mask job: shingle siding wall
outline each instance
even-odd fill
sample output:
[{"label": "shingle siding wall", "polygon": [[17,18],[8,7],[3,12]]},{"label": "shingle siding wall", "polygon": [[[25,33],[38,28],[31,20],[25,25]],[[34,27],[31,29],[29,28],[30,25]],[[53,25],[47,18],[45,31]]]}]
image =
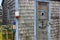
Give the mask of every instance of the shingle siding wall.
[{"label": "shingle siding wall", "polygon": [[6,0],[4,0],[3,9],[2,7],[3,11],[3,16],[2,14],[3,18],[3,24],[7,24],[7,13],[6,15],[7,10],[6,12],[7,8],[6,10],[7,5]]},{"label": "shingle siding wall", "polygon": [[[15,15],[15,0],[4,0],[3,9],[3,24],[9,24],[10,23],[11,25],[12,21],[14,21],[15,17],[14,19]],[[9,14],[9,19],[8,17]]]},{"label": "shingle siding wall", "polygon": [[60,28],[60,20],[59,18],[60,14],[59,16],[60,12],[60,2],[56,1],[55,3],[55,1],[51,1],[51,24],[52,22],[51,29],[51,40],[60,40],[60,30],[59,32]]},{"label": "shingle siding wall", "polygon": [[21,39],[28,40],[33,40],[34,38],[33,39],[34,35],[34,0],[19,0],[19,11],[20,15],[19,24],[19,40],[23,40]]}]

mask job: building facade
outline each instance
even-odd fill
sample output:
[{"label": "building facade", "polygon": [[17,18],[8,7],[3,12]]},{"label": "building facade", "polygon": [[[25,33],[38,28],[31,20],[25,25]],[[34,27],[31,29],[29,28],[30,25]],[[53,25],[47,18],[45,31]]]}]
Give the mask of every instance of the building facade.
[{"label": "building facade", "polygon": [[[34,31],[33,33],[34,28],[33,30],[34,26],[34,0],[19,0],[19,10],[20,14],[21,18],[20,16],[19,27],[19,29],[20,33],[19,31],[20,37],[19,35],[20,40],[23,40],[21,39],[25,40],[29,40],[26,38],[27,35],[29,39],[30,40],[31,40],[35,39],[33,38],[34,36]],[[23,38],[24,36],[24,39]]]},{"label": "building facade", "polygon": [[54,40],[60,40],[60,35],[59,37],[60,34],[60,30],[59,32],[60,26],[60,0],[59,2],[57,1],[53,2],[55,1],[51,1],[51,24],[52,22],[51,29],[51,39]]},{"label": "building facade", "polygon": [[[52,27],[50,28],[50,38],[51,40],[60,40],[60,36],[59,35],[60,35],[60,31],[59,31],[60,27],[59,27],[60,25],[59,24],[60,24],[60,2],[55,0],[51,0],[49,1],[49,0],[36,0],[36,1],[33,0],[18,0],[19,15],[20,14],[20,18],[19,18],[19,29],[18,30],[19,30],[19,40],[28,40],[29,39],[29,40],[34,40],[34,11],[35,9],[34,9],[34,2],[36,2],[36,38],[37,38],[37,40],[48,40],[48,35],[47,35],[48,33],[47,33],[47,25],[48,25],[47,23],[48,23],[48,20],[49,20],[49,15],[48,15],[50,10],[50,14],[52,15],[50,16],[50,22],[51,24],[50,27]],[[3,0],[2,5],[3,6],[3,21],[4,21],[4,25],[5,23],[8,24],[9,23],[11,24],[13,21],[15,21],[15,11],[16,9],[15,9],[15,0]],[[41,27],[38,26],[42,26],[44,24],[44,26],[46,26],[46,28],[45,29],[43,28],[42,30]],[[43,18],[43,21],[41,20]],[[40,12],[37,11],[39,10]],[[44,17],[41,17],[44,16]],[[41,23],[38,23],[41,22]],[[49,5],[50,4],[50,6]],[[44,13],[46,13],[44,14]],[[41,18],[39,19],[39,18]],[[40,24],[42,24],[40,25]],[[48,2],[47,1],[48,1]],[[48,2],[49,2],[49,3]],[[45,10],[45,11],[44,10]],[[42,12],[42,13],[41,12]],[[41,13],[41,14],[40,13]],[[46,19],[46,20],[45,19]],[[39,25],[38,24],[39,24]]]},{"label": "building facade", "polygon": [[2,6],[3,4],[3,21],[4,23],[2,24],[9,24],[14,20],[15,14],[14,15],[15,11],[15,1],[14,0],[8,1],[10,0],[5,1],[7,0],[3,0],[2,4],[3,2]]},{"label": "building facade", "polygon": [[0,6],[0,22],[2,25],[2,6]]},{"label": "building facade", "polygon": [[[34,26],[34,0],[18,0],[18,5],[19,5],[18,9],[19,7],[19,12],[20,16],[19,20],[18,24],[19,22],[19,40],[27,40],[28,37],[30,39],[28,40],[33,40],[34,38],[33,39],[34,35],[34,31],[33,33],[34,29],[33,30]],[[11,24],[14,20],[15,22],[15,0],[3,0],[3,5],[2,3],[3,9],[3,17],[4,15],[3,20],[4,24],[6,24],[10,23]]]}]

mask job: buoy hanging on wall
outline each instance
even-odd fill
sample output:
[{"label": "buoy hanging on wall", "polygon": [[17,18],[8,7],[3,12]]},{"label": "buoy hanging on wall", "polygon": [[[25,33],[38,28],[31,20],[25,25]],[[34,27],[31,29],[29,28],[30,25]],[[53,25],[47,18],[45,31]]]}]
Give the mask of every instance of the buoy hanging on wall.
[{"label": "buoy hanging on wall", "polygon": [[16,11],[15,13],[15,17],[18,19],[20,17],[19,12],[20,11]]}]

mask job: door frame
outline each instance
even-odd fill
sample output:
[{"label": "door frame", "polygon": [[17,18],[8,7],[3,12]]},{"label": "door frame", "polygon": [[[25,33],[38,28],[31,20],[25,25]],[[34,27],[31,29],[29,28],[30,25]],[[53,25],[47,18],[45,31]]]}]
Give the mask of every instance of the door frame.
[{"label": "door frame", "polygon": [[48,21],[48,25],[49,25],[47,28],[47,33],[48,31],[47,37],[48,35],[48,40],[50,40],[51,32],[50,34],[51,27],[49,23],[51,19],[51,5],[50,1],[45,0],[41,1],[43,0],[34,0],[34,40],[37,40],[36,33],[36,3],[37,1],[44,2],[48,2],[49,3],[48,8],[49,6],[48,10],[49,9],[48,15],[49,15]]}]

